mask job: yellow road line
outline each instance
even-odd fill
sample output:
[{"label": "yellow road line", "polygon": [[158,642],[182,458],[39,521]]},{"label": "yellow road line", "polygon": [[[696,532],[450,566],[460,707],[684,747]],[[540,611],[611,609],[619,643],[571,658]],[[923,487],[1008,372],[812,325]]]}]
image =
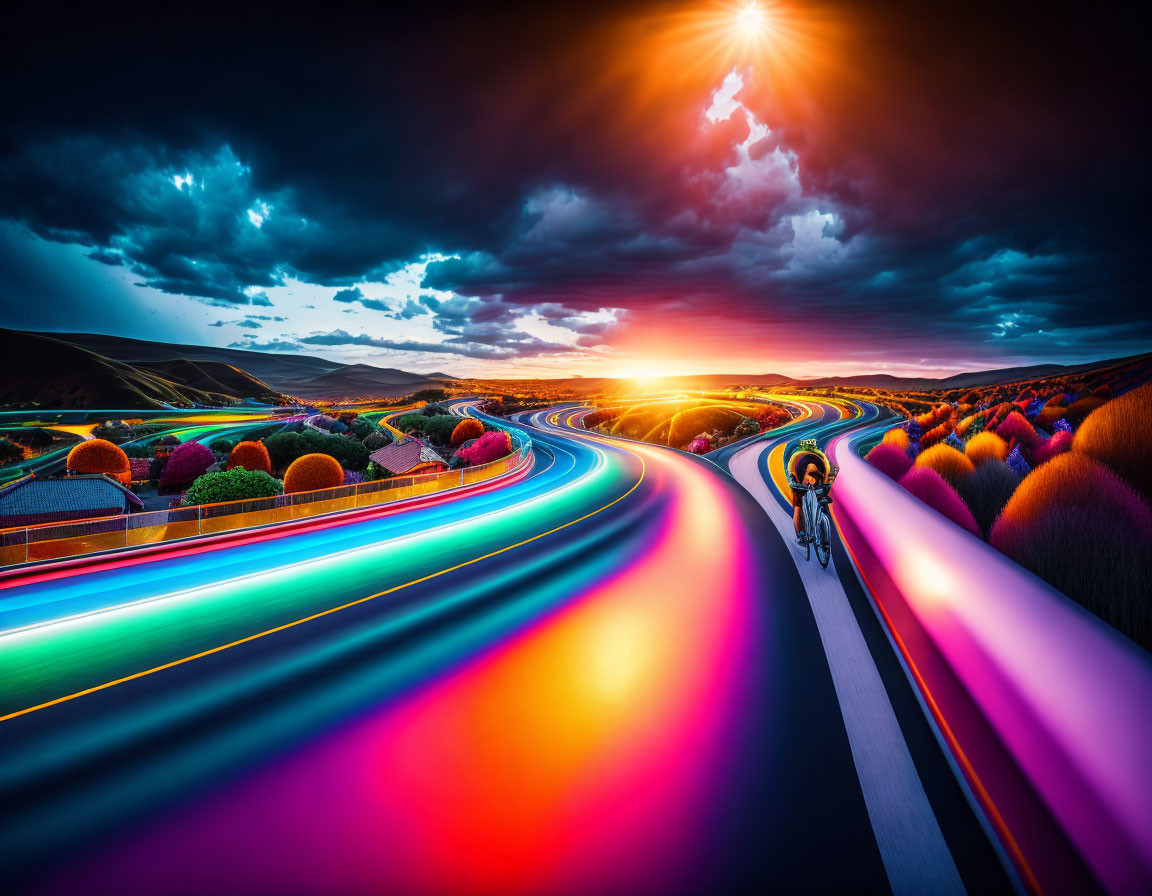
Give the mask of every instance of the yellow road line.
[{"label": "yellow road line", "polygon": [[344,610],[458,570],[530,543],[581,522],[613,506],[631,495],[643,483],[646,473],[646,465],[642,457],[635,455],[641,464],[641,474],[636,483],[623,495],[589,513],[535,536],[497,550],[385,590],[219,646],[64,696],[0,716],[0,723],[57,705],[193,661],[218,653]]},{"label": "yellow road line", "polygon": [[771,450],[768,459],[768,469],[773,482],[781,495],[790,501],[792,492],[786,478],[783,457],[788,442],[782,442]]}]

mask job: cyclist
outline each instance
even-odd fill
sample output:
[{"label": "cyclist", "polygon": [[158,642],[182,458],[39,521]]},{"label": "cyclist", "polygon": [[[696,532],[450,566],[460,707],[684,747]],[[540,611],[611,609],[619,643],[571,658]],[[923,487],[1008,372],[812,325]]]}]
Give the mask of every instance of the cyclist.
[{"label": "cyclist", "polygon": [[790,484],[792,488],[793,521],[798,543],[803,544],[805,526],[803,500],[805,493],[811,488],[823,485],[825,480],[825,473],[814,460],[809,462],[805,468],[802,481],[798,483],[790,476]]}]

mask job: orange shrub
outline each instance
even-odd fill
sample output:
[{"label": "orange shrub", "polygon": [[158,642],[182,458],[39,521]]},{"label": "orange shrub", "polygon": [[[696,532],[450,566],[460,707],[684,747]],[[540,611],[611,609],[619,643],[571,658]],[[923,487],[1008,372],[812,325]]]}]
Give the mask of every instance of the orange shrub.
[{"label": "orange shrub", "polygon": [[268,452],[262,441],[241,441],[235,446],[230,454],[226,468],[230,470],[239,467],[249,471],[260,471],[271,474],[271,464]]},{"label": "orange shrub", "polygon": [[896,427],[887,431],[883,436],[882,443],[895,445],[902,451],[906,452],[910,445],[910,441],[906,431],[901,427]]},{"label": "orange shrub", "polygon": [[1074,429],[1093,412],[1107,403],[1105,399],[1093,396],[1089,396],[1077,400],[1067,407],[1063,416]]},{"label": "orange shrub", "polygon": [[951,485],[955,486],[958,481],[974,471],[973,462],[961,452],[946,444],[937,444],[921,452],[915,462],[916,466],[932,469]]},{"label": "orange shrub", "polygon": [[1148,383],[1098,408],[1087,416],[1074,435],[1073,450],[1102,462],[1118,474],[1152,503],[1152,464],[1148,454],[1152,439],[1152,383]]},{"label": "orange shrub", "polygon": [[344,472],[339,462],[330,456],[323,454],[306,454],[294,460],[287,469],[284,479],[284,493],[293,493],[338,487],[343,484]]},{"label": "orange shrub", "polygon": [[1067,412],[1067,408],[1062,404],[1054,404],[1050,403],[1045,405],[1035,417],[1034,422],[1036,426],[1047,430],[1051,430],[1056,422],[1064,417]]},{"label": "orange shrub", "polygon": [[950,423],[942,423],[941,424],[923,433],[919,442],[919,446],[922,451],[942,441],[946,438],[951,431]]},{"label": "orange shrub", "polygon": [[1011,527],[1028,523],[1044,515],[1049,506],[1058,496],[1060,502],[1086,505],[1097,504],[1100,499],[1101,481],[1111,475],[1101,464],[1075,452],[1068,452],[1057,456],[1035,469],[1024,478],[998,519],[996,524]]},{"label": "orange shrub", "polygon": [[989,459],[995,459],[1003,461],[1007,457],[1008,451],[1006,442],[995,433],[987,432],[981,432],[971,438],[965,446],[965,454],[973,465],[978,465]]},{"label": "orange shrub", "polygon": [[978,412],[960,420],[956,427],[956,434],[963,439],[978,421],[983,422],[984,415],[983,412]]},{"label": "orange shrub", "polygon": [[1116,627],[1148,649],[1152,649],[1152,616],[1147,611],[1147,583],[1152,576],[1152,555],[1145,546],[1152,540],[1152,510],[1126,483],[1101,463],[1074,451],[1061,454],[1035,469],[1022,481],[991,528],[990,544]]},{"label": "orange shrub", "polygon": [[131,476],[129,459],[123,450],[111,442],[101,439],[93,439],[82,442],[74,447],[68,454],[65,466],[69,471],[81,474],[108,474],[126,486],[131,486]]},{"label": "orange shrub", "polygon": [[452,431],[450,441],[452,446],[455,447],[471,439],[479,438],[484,432],[483,424],[474,418],[468,417],[459,422]]}]

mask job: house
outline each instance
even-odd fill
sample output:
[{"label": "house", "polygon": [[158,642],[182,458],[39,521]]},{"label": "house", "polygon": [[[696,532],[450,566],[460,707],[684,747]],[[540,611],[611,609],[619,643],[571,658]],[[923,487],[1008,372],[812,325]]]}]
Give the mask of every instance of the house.
[{"label": "house", "polygon": [[416,438],[410,437],[401,442],[390,444],[379,449],[370,455],[371,460],[381,467],[396,475],[413,475],[447,470],[447,462],[432,448]]},{"label": "house", "polygon": [[6,528],[119,515],[143,508],[144,504],[138,496],[115,480],[101,474],[89,474],[57,479],[28,476],[0,488],[0,528]]}]

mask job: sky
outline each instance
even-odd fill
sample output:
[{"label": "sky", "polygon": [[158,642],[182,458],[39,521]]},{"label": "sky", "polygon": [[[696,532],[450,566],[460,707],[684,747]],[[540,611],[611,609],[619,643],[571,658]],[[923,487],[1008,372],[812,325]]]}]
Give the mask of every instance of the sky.
[{"label": "sky", "polygon": [[247,11],[236,4],[182,11],[45,7],[15,26],[0,64],[8,96],[0,112],[0,326],[250,348],[464,376],[647,376],[699,372],[828,375],[874,372],[926,375],[1029,363],[1073,363],[1152,350],[1152,321],[1145,268],[1149,231],[1147,62],[1133,8],[971,2],[949,8],[921,2],[758,2],[629,3],[587,1],[540,4],[416,4],[416,9]]}]

